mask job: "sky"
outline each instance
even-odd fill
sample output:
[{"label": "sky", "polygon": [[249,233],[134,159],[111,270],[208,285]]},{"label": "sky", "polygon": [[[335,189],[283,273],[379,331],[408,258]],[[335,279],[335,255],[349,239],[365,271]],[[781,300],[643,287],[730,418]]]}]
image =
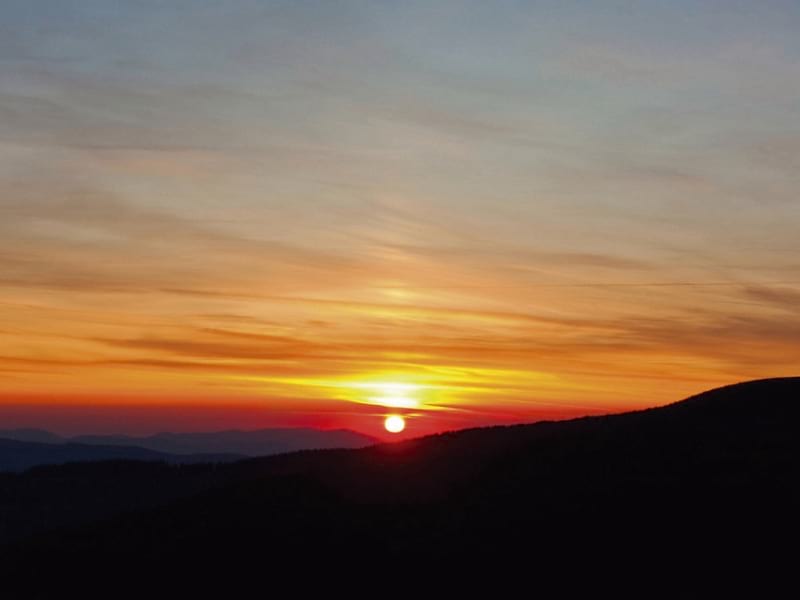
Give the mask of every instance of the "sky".
[{"label": "sky", "polygon": [[405,415],[408,436],[464,427],[598,414],[661,405],[721,384],[798,373],[800,345],[800,4],[794,1],[410,1],[2,0],[0,26],[0,423],[6,426],[40,426],[64,432],[128,432],[285,426],[344,427],[379,435],[386,414]]}]

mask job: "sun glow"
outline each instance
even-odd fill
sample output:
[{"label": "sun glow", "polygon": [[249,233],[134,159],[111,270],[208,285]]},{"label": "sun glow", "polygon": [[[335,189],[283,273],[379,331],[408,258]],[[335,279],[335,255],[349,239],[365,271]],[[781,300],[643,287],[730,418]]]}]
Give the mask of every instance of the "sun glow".
[{"label": "sun glow", "polygon": [[406,425],[405,420],[402,416],[396,415],[390,415],[386,417],[384,422],[384,426],[387,431],[391,433],[399,433],[404,430]]},{"label": "sun glow", "polygon": [[413,384],[401,383],[374,383],[364,385],[371,390],[375,390],[379,395],[369,397],[370,402],[377,405],[393,408],[399,408],[410,409],[419,407],[419,400],[413,395],[419,390],[419,386]]},{"label": "sun glow", "polygon": [[381,396],[382,397],[374,397],[369,399],[375,404],[387,407],[396,408],[403,408],[407,409],[416,408],[419,406],[419,402],[413,398],[398,396],[385,397]]}]

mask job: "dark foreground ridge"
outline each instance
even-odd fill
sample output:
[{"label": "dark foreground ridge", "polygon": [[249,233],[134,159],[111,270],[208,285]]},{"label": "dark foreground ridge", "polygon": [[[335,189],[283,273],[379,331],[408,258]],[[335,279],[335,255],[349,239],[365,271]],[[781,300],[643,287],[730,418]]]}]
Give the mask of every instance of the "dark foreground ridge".
[{"label": "dark foreground ridge", "polygon": [[800,377],[744,383],[715,390],[666,407],[616,415],[529,425],[468,430],[357,450],[312,451],[217,466],[170,466],[126,462],[46,468],[2,478],[0,505],[6,546],[0,558],[11,579],[32,581],[27,598],[48,586],[35,576],[44,568],[60,581],[86,569],[110,579],[130,578],[133,570],[149,582],[158,575],[211,593],[198,582],[199,573],[218,578],[265,577],[265,586],[299,567],[317,572],[329,569],[352,576],[429,569],[461,578],[477,574],[469,565],[538,577],[538,586],[558,572],[571,574],[559,584],[591,588],[597,576],[617,573],[627,586],[648,572],[649,584],[642,597],[657,595],[660,587],[698,573],[707,577],[722,563],[727,574],[715,580],[717,588],[734,585],[743,569],[771,568],[771,582],[788,565],[789,556],[778,550],[784,539],[794,544],[800,485],[800,437],[797,428],[800,406]]}]

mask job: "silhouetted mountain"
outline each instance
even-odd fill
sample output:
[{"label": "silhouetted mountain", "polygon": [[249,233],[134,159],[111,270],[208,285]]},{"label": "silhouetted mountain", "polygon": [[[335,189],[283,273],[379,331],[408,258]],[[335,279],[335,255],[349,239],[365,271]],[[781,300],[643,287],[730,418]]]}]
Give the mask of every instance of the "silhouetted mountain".
[{"label": "silhouetted mountain", "polygon": [[343,448],[361,448],[375,444],[377,440],[369,436],[348,430],[323,430],[308,428],[273,428],[249,431],[236,430],[213,432],[185,433],[162,433],[144,437],[87,435],[75,437],[71,441],[88,444],[123,445],[133,445],[158,451],[176,454],[214,453],[233,453],[250,456],[263,456],[303,450]]},{"label": "silhouetted mountain", "polygon": [[175,455],[132,446],[110,446],[69,443],[64,444],[27,442],[0,438],[0,471],[19,471],[42,465],[55,465],[73,462],[92,462],[110,460],[162,461],[175,464],[209,463],[228,462],[245,458],[241,455],[229,454],[209,454]]},{"label": "silhouetted mountain", "polygon": [[[626,591],[640,597],[664,596],[669,585],[680,586],[674,597],[696,597],[702,583],[713,585],[707,597],[720,597],[721,590],[740,589],[742,574],[772,570],[758,581],[761,595],[782,571],[794,572],[792,556],[781,549],[796,539],[800,493],[799,378],[750,382],[709,392],[670,406],[611,416],[461,431],[357,450],[303,452],[219,466],[174,467],[119,463],[51,468],[0,478],[0,508],[7,540],[36,531],[29,524],[44,514],[51,532],[9,544],[0,559],[6,571],[30,582],[45,564],[57,588],[65,578],[91,564],[93,580],[129,581],[132,568],[147,585],[160,576],[202,597],[214,594],[213,580],[229,583],[244,577],[260,585],[288,578],[300,566],[333,587],[327,572],[339,577],[379,576],[395,585],[425,569],[458,585],[491,571],[497,587],[509,577],[522,577],[536,592],[555,587],[568,598],[570,589]],[[94,515],[74,508],[85,503],[101,507],[102,522],[86,523]],[[142,496],[138,505],[129,499],[131,489]],[[294,585],[311,585],[304,580],[291,579]]]},{"label": "silhouetted mountain", "polygon": [[10,429],[0,430],[0,438],[4,439],[28,442],[45,443],[64,443],[69,440],[61,436],[45,430],[29,428],[21,428],[19,429]]},{"label": "silhouetted mountain", "polygon": [[375,444],[377,440],[369,436],[348,430],[322,430],[307,428],[275,428],[249,431],[234,430],[215,432],[185,433],[161,433],[150,436],[138,437],[119,435],[82,435],[69,438],[39,429],[20,429],[0,430],[0,471],[17,471],[44,464],[60,464],[77,461],[122,460],[161,460],[171,463],[228,462],[246,457],[265,456],[301,450],[340,448],[361,448]]}]

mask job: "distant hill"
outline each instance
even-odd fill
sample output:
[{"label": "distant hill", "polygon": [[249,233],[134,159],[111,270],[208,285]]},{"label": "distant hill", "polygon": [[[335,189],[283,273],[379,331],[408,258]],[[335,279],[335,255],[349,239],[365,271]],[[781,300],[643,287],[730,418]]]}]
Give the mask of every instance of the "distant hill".
[{"label": "distant hill", "polygon": [[245,458],[241,455],[231,454],[202,454],[180,455],[165,453],[132,446],[94,445],[71,443],[44,443],[20,441],[0,438],[0,471],[20,471],[42,465],[55,465],[73,462],[89,462],[117,460],[161,461],[174,464],[214,463],[235,461]]},{"label": "distant hill", "polygon": [[212,432],[188,433],[161,433],[145,437],[87,435],[75,437],[71,441],[87,444],[122,445],[131,445],[158,451],[176,454],[216,453],[233,453],[250,456],[264,456],[303,450],[342,448],[361,448],[375,444],[378,440],[369,436],[348,430],[324,430],[308,428],[272,428],[251,431],[235,430]]},{"label": "distant hill", "polygon": [[213,432],[163,433],[147,436],[105,435],[85,435],[66,437],[38,429],[12,429],[0,430],[0,439],[56,444],[68,443],[86,445],[137,447],[163,453],[181,455],[204,454],[232,454],[255,457],[305,450],[343,448],[363,448],[377,443],[378,439],[350,430],[324,430],[309,428],[270,428],[257,430],[233,430]]},{"label": "distant hill", "polygon": [[0,478],[0,509],[8,542],[0,561],[6,571],[29,582],[44,564],[55,582],[87,565],[110,581],[123,581],[133,564],[147,582],[163,576],[202,597],[211,593],[207,579],[187,578],[186,573],[212,574],[224,583],[247,576],[258,582],[268,572],[271,584],[301,566],[310,573],[331,572],[348,580],[366,573],[395,582],[427,570],[460,584],[491,571],[498,587],[508,577],[522,577],[539,593],[549,584],[562,592],[576,586],[594,594],[602,582],[617,595],[632,586],[638,597],[660,597],[669,585],[679,585],[678,597],[696,597],[698,581],[712,582],[714,594],[738,585],[740,575],[772,569],[759,583],[762,592],[779,572],[794,572],[793,554],[781,550],[796,539],[800,490],[800,377],[746,383],[715,390],[669,406],[624,414],[527,425],[466,430],[362,449],[307,452],[244,461],[230,465],[173,467],[132,463],[54,467]]},{"label": "distant hill", "polygon": [[26,442],[49,443],[65,443],[69,440],[61,436],[45,430],[29,428],[21,428],[19,429],[0,429],[0,439],[16,440]]}]

